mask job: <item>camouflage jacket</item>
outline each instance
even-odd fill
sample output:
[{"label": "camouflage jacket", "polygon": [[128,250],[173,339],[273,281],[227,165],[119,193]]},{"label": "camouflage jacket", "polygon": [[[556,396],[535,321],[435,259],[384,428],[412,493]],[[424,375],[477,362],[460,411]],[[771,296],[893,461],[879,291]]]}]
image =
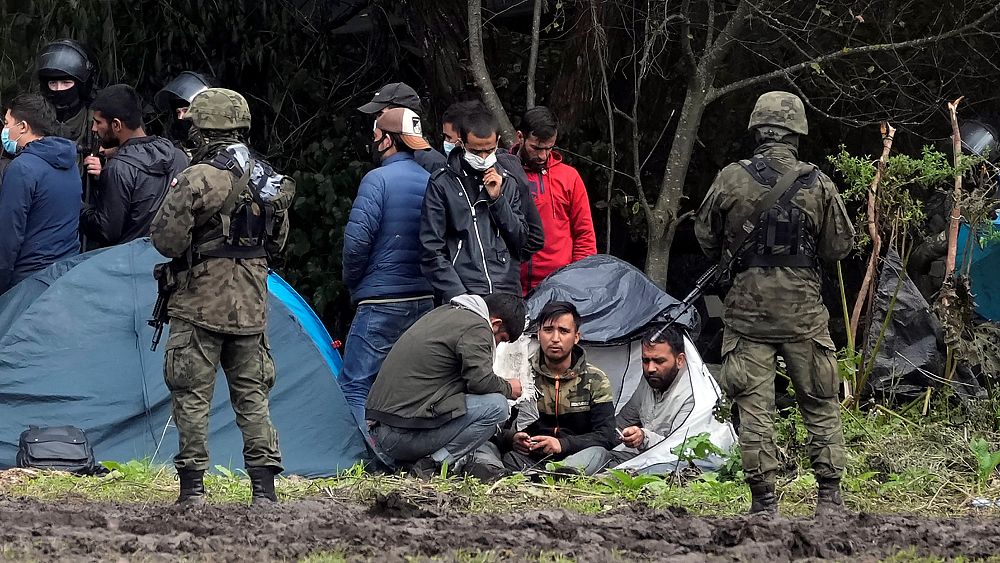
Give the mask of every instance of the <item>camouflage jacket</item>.
[{"label": "camouflage jacket", "polygon": [[[179,274],[179,287],[169,301],[168,314],[212,331],[237,335],[259,334],[265,330],[266,314],[268,263],[266,258],[241,259],[223,258],[207,258],[188,270]],[[194,240],[194,234],[220,212],[226,199],[238,180],[234,173],[200,162],[189,167],[179,174],[168,189],[163,203],[153,220],[150,229],[152,243],[162,255],[172,258],[184,257],[191,246],[202,241]],[[287,215],[281,227],[281,233],[287,233]],[[211,161],[212,156],[203,157]]]},{"label": "camouflage jacket", "polygon": [[[818,268],[751,267],[734,275],[733,284],[726,297],[724,323],[726,328],[754,340],[764,342],[798,341],[811,338],[827,328],[829,316],[821,298],[821,274]],[[733,244],[745,220],[769,188],[757,182],[738,164],[731,164],[719,172],[697,214],[695,232],[705,254],[719,260],[723,248]],[[854,229],[844,204],[832,180],[820,172],[816,181],[796,194],[792,203],[808,215],[816,243],[817,258],[829,262],[844,258],[853,246]],[[798,163],[797,153],[791,145],[765,142],[757,151],[771,162],[781,175]]]},{"label": "camouflage jacket", "polygon": [[539,435],[553,436],[559,438],[562,448],[561,458],[592,446],[600,446],[611,450],[617,443],[615,428],[615,408],[612,388],[606,375],[598,368],[587,362],[584,350],[579,345],[573,348],[573,360],[571,368],[560,376],[553,375],[545,364],[540,350],[530,361],[537,391],[537,404],[540,418],[523,430],[532,436]]}]

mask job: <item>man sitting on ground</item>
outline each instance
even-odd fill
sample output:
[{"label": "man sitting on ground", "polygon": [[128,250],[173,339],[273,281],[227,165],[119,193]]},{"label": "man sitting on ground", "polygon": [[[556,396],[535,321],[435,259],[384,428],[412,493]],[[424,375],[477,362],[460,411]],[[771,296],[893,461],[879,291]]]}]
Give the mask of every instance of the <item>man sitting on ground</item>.
[{"label": "man sitting on ground", "polygon": [[495,293],[487,296],[463,295],[421,317],[400,337],[387,356],[368,396],[366,416],[370,422],[372,438],[385,453],[398,463],[411,464],[411,473],[422,478],[433,476],[444,464],[450,467],[495,435],[498,425],[509,418],[508,398],[515,399],[521,395],[521,385],[518,379],[505,380],[495,375],[492,369],[496,343],[518,339],[523,329],[526,305],[519,296],[507,293]]},{"label": "man sitting on ground", "polygon": [[657,445],[683,426],[695,405],[693,391],[687,369],[683,335],[672,327],[651,328],[642,339],[642,365],[644,378],[616,419],[621,435],[622,444],[600,456],[596,455],[586,461],[591,464],[584,469],[589,474],[593,474],[631,459]]},{"label": "man sitting on ground", "polygon": [[[608,378],[601,370],[587,362],[584,350],[579,346],[581,318],[574,305],[568,302],[554,301],[543,307],[537,320],[540,350],[530,361],[538,396],[539,419],[520,432],[506,431],[498,438],[499,448],[491,444],[480,449],[475,458],[476,462],[467,472],[479,477],[491,477],[503,471],[521,471],[545,465],[549,461],[562,461],[569,467],[588,467],[595,456],[603,457],[616,443],[613,395]],[[502,460],[495,459],[502,452]]]}]

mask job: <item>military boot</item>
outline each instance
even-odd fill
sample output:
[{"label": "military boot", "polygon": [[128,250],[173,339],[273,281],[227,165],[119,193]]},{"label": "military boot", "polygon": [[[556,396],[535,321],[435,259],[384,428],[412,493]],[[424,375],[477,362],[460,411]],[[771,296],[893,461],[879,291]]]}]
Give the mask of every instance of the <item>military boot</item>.
[{"label": "military boot", "polygon": [[778,512],[778,507],[776,494],[774,485],[762,482],[750,484],[752,500],[749,514],[760,514],[766,516],[777,516]]},{"label": "military boot", "polygon": [[180,481],[180,493],[176,504],[195,506],[204,504],[206,494],[203,480],[204,470],[179,469],[177,473]]},{"label": "military boot", "polygon": [[268,504],[277,502],[277,497],[275,491],[275,471],[270,467],[247,467],[246,469],[251,481],[252,491],[252,497],[251,504],[256,505]]},{"label": "military boot", "polygon": [[828,478],[818,479],[818,499],[815,513],[816,517],[831,516],[845,513],[845,510],[842,498],[839,478],[830,479]]}]

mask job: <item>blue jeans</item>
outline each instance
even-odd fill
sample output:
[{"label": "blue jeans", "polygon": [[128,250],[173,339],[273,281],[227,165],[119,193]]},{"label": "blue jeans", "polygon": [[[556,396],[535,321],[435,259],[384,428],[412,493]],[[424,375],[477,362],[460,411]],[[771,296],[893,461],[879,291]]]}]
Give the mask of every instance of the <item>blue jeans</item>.
[{"label": "blue jeans", "polygon": [[364,427],[366,402],[370,390],[384,360],[391,348],[403,333],[418,319],[433,308],[433,299],[427,298],[418,300],[390,303],[371,304],[359,305],[348,335],[343,360],[343,369],[339,382],[346,399],[359,423]]},{"label": "blue jeans", "polygon": [[506,397],[500,394],[495,393],[483,395],[466,394],[465,400],[467,413],[436,428],[426,429],[408,429],[379,424],[373,429],[372,434],[375,441],[384,452],[398,462],[411,462],[429,456],[440,464],[448,463],[453,468],[455,463],[487,442],[498,430],[498,426],[509,418],[510,413]]}]

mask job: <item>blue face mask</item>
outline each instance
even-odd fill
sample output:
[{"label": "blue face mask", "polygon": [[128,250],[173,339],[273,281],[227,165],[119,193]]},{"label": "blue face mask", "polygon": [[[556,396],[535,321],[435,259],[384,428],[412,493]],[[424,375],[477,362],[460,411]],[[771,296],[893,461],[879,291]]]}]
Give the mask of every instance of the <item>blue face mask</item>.
[{"label": "blue face mask", "polygon": [[443,149],[445,156],[448,156],[455,149],[457,145],[448,141],[444,141],[443,144]]},{"label": "blue face mask", "polygon": [[20,137],[20,136],[16,139],[9,139],[9,128],[5,127],[0,132],[0,140],[5,151],[11,154],[16,154],[18,147],[16,142]]}]

